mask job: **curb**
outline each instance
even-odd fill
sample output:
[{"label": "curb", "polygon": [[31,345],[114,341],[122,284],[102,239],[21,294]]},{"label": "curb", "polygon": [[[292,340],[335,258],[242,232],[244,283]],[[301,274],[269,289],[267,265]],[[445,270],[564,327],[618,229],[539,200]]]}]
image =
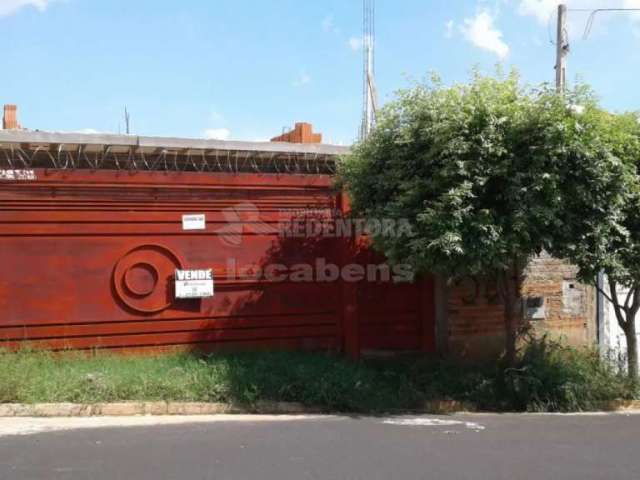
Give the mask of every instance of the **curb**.
[{"label": "curb", "polygon": [[614,401],[601,402],[599,405],[599,410],[606,412],[614,412],[619,411],[621,412],[635,410],[640,410],[640,400],[616,400]]},{"label": "curb", "polygon": [[426,402],[423,407],[422,413],[427,413],[445,415],[460,413],[465,413],[478,412],[478,408],[474,405],[470,403],[450,400],[435,400]]},{"label": "curb", "polygon": [[23,417],[85,417],[108,416],[184,416],[234,414],[300,414],[321,413],[321,409],[315,408],[309,408],[297,403],[279,402],[259,402],[253,407],[243,407],[221,403],[182,402],[122,402],[118,403],[107,403],[85,404],[63,403],[15,404],[0,404],[0,418]]},{"label": "curb", "polygon": [[[322,408],[306,406],[300,403],[262,401],[251,407],[220,403],[182,402],[130,402],[83,404],[65,403],[11,404],[0,404],[0,418],[29,417],[51,418],[60,417],[93,417],[108,416],[112,417],[135,416],[192,416],[234,414],[259,414],[294,415],[332,413]],[[392,414],[431,414],[448,415],[458,413],[480,413],[474,404],[456,401],[440,400],[426,402],[423,408],[417,411],[397,411]],[[625,412],[635,410],[640,411],[640,400],[617,400],[599,403],[597,411],[608,412]]]},{"label": "curb", "polygon": [[[63,403],[11,404],[0,404],[0,418],[25,417],[93,417],[108,416],[112,417],[133,416],[186,416],[236,414],[260,414],[293,415],[337,413],[322,408],[306,406],[300,403],[290,402],[277,402],[261,401],[250,407],[223,403],[187,402],[124,402],[85,404]],[[440,414],[442,415],[477,411],[474,405],[457,401],[438,400],[426,402],[421,409],[410,411],[393,411],[389,413],[398,415],[402,414],[419,413]]]}]

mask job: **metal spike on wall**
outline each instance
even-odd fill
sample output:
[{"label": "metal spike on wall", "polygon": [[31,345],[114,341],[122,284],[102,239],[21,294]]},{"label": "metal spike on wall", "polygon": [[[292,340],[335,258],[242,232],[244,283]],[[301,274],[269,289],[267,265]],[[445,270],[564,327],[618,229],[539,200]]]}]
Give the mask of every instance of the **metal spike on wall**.
[{"label": "metal spike on wall", "polygon": [[363,35],[362,39],[363,61],[363,106],[362,121],[360,133],[361,140],[367,139],[375,125],[377,109],[377,94],[375,82],[375,0],[363,0]]},{"label": "metal spike on wall", "polygon": [[334,174],[336,170],[336,159],[335,155],[304,153],[289,154],[281,153],[205,150],[197,152],[188,150],[184,151],[160,149],[150,153],[132,147],[125,151],[122,147],[106,145],[99,150],[88,150],[85,146],[59,145],[50,147],[30,146],[0,145],[0,170],[7,169],[13,170],[42,168],[46,169],[77,170],[172,171],[247,173]]}]

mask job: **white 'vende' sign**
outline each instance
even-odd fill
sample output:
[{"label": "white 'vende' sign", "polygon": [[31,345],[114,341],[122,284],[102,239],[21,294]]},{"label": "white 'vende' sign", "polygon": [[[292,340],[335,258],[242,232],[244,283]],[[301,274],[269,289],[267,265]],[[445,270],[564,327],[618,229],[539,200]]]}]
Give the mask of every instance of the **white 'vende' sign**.
[{"label": "white 'vende' sign", "polygon": [[206,230],[206,219],[204,214],[189,214],[182,216],[182,226],[183,230],[187,231],[192,230]]},{"label": "white 'vende' sign", "polygon": [[208,298],[214,296],[214,285],[213,272],[210,268],[209,270],[176,270],[175,292],[176,298],[183,299]]}]

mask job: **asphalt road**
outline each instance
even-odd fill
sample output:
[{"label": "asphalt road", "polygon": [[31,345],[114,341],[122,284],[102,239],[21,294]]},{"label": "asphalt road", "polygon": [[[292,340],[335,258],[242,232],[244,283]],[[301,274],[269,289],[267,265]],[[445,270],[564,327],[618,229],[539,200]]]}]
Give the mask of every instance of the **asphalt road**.
[{"label": "asphalt road", "polygon": [[[37,432],[41,428],[32,421],[22,427],[14,422],[9,430],[0,419],[0,480],[110,479],[185,479],[283,480],[314,479],[433,479],[437,480],[460,479],[581,479],[640,479],[640,415],[607,415],[553,416],[531,415],[477,415],[362,418],[334,417],[277,418],[268,417],[199,419],[198,423],[166,424],[148,426],[95,428],[85,420],[82,429],[17,435],[11,433]],[[64,419],[55,421],[60,428],[71,428],[77,420]]]}]

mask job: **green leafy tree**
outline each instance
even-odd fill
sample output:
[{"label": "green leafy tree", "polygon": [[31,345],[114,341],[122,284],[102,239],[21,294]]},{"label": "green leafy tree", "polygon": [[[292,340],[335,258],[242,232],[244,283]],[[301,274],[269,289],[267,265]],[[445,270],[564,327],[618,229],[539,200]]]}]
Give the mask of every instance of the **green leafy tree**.
[{"label": "green leafy tree", "polygon": [[392,263],[409,263],[417,274],[429,272],[441,274],[449,279],[473,276],[495,280],[504,307],[505,355],[510,365],[516,361],[518,335],[523,329],[522,287],[526,267],[533,257],[552,247],[556,233],[563,228],[565,196],[563,190],[567,159],[595,170],[610,159],[604,147],[589,140],[598,128],[597,116],[570,107],[575,103],[590,111],[597,109],[593,100],[583,88],[559,97],[551,87],[526,88],[520,85],[517,74],[507,76],[487,77],[476,74],[470,84],[445,87],[436,78],[397,93],[397,98],[382,109],[376,130],[367,140],[358,144],[340,166],[339,177],[351,196],[353,212],[366,218],[407,220],[413,229],[399,233],[381,232],[373,238],[374,245],[382,251]]},{"label": "green leafy tree", "polygon": [[[568,258],[580,268],[579,276],[584,281],[595,285],[613,306],[617,322],[625,335],[627,347],[627,364],[629,377],[636,381],[638,374],[638,349],[636,319],[640,305],[640,119],[637,114],[613,115],[599,110],[585,113],[596,118],[589,121],[599,124],[597,138],[592,139],[590,146],[597,142],[606,146],[615,169],[584,166],[573,171],[568,167],[564,180],[566,207],[562,213],[564,227],[555,245],[556,253]],[[599,273],[604,273],[606,282],[601,285],[597,280]]]}]

